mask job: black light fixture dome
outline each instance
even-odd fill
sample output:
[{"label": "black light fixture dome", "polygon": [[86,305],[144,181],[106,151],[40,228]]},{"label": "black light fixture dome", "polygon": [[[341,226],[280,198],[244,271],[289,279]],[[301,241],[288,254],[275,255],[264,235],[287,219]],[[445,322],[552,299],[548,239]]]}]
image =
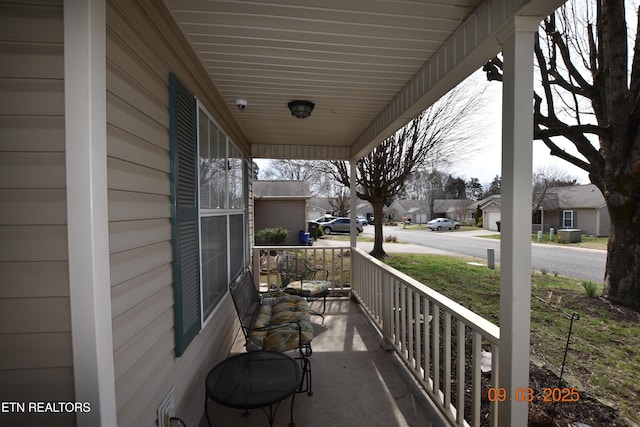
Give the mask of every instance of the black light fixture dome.
[{"label": "black light fixture dome", "polygon": [[315,106],[312,102],[304,100],[295,100],[288,103],[288,107],[291,111],[292,115],[300,119],[306,118],[311,115],[311,113]]}]

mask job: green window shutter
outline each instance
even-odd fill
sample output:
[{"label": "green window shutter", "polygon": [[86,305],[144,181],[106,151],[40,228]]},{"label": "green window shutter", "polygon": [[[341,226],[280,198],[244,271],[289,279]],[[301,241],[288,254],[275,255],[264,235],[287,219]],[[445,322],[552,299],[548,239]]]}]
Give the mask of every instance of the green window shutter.
[{"label": "green window shutter", "polygon": [[174,284],[175,348],[176,356],[180,357],[201,328],[199,245],[198,220],[197,145],[197,111],[195,98],[177,78],[172,72],[169,79],[170,137],[172,215],[173,273]]}]

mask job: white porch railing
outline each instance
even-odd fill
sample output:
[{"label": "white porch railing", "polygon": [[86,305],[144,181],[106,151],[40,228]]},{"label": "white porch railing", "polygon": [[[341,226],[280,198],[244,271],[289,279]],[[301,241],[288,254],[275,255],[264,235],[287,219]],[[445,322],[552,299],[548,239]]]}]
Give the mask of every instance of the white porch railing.
[{"label": "white porch railing", "polygon": [[[487,397],[489,387],[497,388],[499,327],[414,279],[388,266],[359,249],[344,247],[267,246],[254,247],[254,277],[258,285],[273,287],[280,283],[275,268],[275,256],[282,251],[295,253],[308,259],[317,267],[328,269],[333,291],[351,291],[383,336],[385,346],[398,354],[415,378],[423,387],[451,426],[497,426],[497,402],[489,403]],[[481,363],[483,351],[492,355],[490,380],[485,377],[483,386]],[[481,419],[481,405],[490,405],[490,420]]]},{"label": "white porch railing", "polygon": [[[352,254],[352,292],[360,301],[364,309],[382,332],[386,345],[394,349],[429,395],[452,426],[481,426],[481,396],[487,397],[488,387],[497,387],[499,328],[490,322],[406,275],[397,271],[358,249],[353,249]],[[492,354],[490,384],[482,385],[481,360],[483,348]],[[491,420],[482,419],[482,425],[497,426],[497,404],[493,402],[490,409]],[[485,398],[485,405],[489,404]]]},{"label": "white porch railing", "polygon": [[287,252],[306,258],[314,267],[326,269],[329,274],[328,279],[331,283],[330,290],[335,292],[348,290],[350,286],[351,277],[350,273],[351,269],[351,250],[348,246],[340,247],[320,247],[298,246],[254,246],[253,263],[254,279],[257,285],[267,286],[271,289],[279,287],[280,280],[275,267],[275,258],[278,253]]}]

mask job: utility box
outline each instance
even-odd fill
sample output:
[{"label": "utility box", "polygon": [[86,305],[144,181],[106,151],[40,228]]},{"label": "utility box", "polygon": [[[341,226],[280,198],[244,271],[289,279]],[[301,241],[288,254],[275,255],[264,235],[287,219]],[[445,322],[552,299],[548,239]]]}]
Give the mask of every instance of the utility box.
[{"label": "utility box", "polygon": [[558,232],[558,243],[576,243],[581,242],[581,229],[559,229]]}]

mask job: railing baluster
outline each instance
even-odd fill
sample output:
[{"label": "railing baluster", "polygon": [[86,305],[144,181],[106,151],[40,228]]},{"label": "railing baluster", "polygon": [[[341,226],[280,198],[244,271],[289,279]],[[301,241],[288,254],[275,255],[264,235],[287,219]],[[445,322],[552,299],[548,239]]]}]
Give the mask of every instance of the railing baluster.
[{"label": "railing baluster", "polygon": [[472,341],[472,412],[471,425],[474,427],[480,427],[481,402],[481,343],[482,337],[479,333],[474,331]]},{"label": "railing baluster", "polygon": [[407,359],[409,362],[409,366],[414,367],[415,365],[414,359],[415,355],[414,350],[414,323],[416,320],[413,314],[413,291],[407,287],[406,294],[407,292],[407,299],[405,307],[406,314],[407,320]]},{"label": "railing baluster", "polygon": [[346,277],[345,276],[345,253],[346,253],[343,249],[340,253],[339,258],[339,275],[335,279],[336,274],[335,269],[334,267],[334,282],[337,281],[339,282],[339,287],[341,292],[345,289],[345,285],[347,281]]},{"label": "railing baluster", "polygon": [[433,304],[432,334],[432,342],[431,344],[432,348],[433,382],[434,394],[438,403],[442,404],[440,389],[440,351],[439,347],[440,341],[440,316],[439,314],[440,310],[438,304]]},{"label": "railing baluster", "polygon": [[422,352],[422,346],[421,325],[424,325],[424,316],[421,312],[420,305],[421,307],[421,298],[419,294],[416,294],[414,298],[414,320],[415,318],[414,326],[415,348],[415,367],[416,373],[419,377],[421,374]]},{"label": "railing baluster", "polygon": [[429,340],[430,332],[430,326],[431,324],[429,320],[430,303],[428,298],[425,296],[423,299],[425,318],[424,329],[423,327],[424,335],[424,379],[428,387],[430,387],[432,392],[434,391],[433,384],[430,385],[431,374],[430,363],[430,338]]},{"label": "railing baluster", "polygon": [[394,278],[394,316],[395,320],[394,327],[395,338],[394,343],[398,349],[400,347],[401,334],[400,329],[400,295],[401,289],[398,281]]},{"label": "railing baluster", "polygon": [[444,321],[444,331],[445,335],[444,342],[444,374],[443,378],[444,394],[444,405],[446,410],[450,412],[451,398],[451,347],[452,343],[451,338],[451,314],[447,311],[445,311]]},{"label": "railing baluster", "polygon": [[[492,358],[491,385],[492,389],[497,389],[499,382],[499,373],[498,369],[499,363],[499,350],[498,345],[494,343],[491,347]],[[494,401],[490,403],[491,425],[494,427],[498,427],[498,400],[494,398]],[[508,391],[509,394],[512,391]]]},{"label": "railing baluster", "polygon": [[407,326],[406,309],[406,287],[403,282],[400,286],[400,302],[399,309],[401,316],[401,329],[400,333],[401,337],[401,347],[403,356],[407,359],[407,348],[406,337],[407,339],[406,330]]},{"label": "railing baluster", "polygon": [[456,419],[459,426],[464,426],[464,414],[465,392],[465,335],[465,323],[458,319],[457,324],[457,338],[456,342],[457,352],[457,367],[456,371],[457,381],[457,406]]}]

